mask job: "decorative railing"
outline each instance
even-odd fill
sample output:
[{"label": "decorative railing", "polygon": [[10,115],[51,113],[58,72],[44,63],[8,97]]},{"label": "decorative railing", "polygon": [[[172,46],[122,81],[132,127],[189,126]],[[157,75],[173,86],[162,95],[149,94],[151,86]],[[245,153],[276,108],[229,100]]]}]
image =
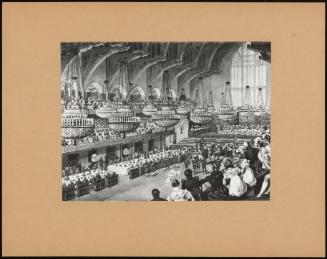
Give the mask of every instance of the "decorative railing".
[{"label": "decorative railing", "polygon": [[139,117],[123,116],[111,116],[113,117],[109,117],[108,120],[109,123],[117,123],[115,122],[122,123],[136,123],[141,122],[141,119]]},{"label": "decorative railing", "polygon": [[93,127],[94,125],[94,119],[92,118],[85,118],[80,117],[76,118],[62,118],[62,127]]}]

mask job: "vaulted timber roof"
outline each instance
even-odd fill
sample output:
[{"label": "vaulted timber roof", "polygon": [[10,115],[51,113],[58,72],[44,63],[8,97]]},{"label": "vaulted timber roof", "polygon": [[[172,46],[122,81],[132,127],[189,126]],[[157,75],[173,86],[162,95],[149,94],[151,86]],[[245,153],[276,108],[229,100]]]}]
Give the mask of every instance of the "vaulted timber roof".
[{"label": "vaulted timber roof", "polygon": [[[79,56],[82,78],[84,85],[90,83],[90,78],[100,65],[106,62],[106,80],[108,80],[109,84],[117,80],[119,68],[117,60],[124,59],[128,62],[129,68],[129,79],[132,83],[137,81],[145,71],[148,85],[154,84],[161,78],[163,71],[168,70],[172,80],[177,80],[180,89],[186,86],[199,76],[206,77],[222,72],[222,62],[225,56],[230,56],[241,46],[242,42],[159,42],[110,42],[104,43],[98,42],[82,43],[77,42],[73,43],[61,43],[61,66],[63,75],[69,64],[76,56]],[[261,53],[261,58],[270,62],[270,43],[251,43],[247,47]]]}]

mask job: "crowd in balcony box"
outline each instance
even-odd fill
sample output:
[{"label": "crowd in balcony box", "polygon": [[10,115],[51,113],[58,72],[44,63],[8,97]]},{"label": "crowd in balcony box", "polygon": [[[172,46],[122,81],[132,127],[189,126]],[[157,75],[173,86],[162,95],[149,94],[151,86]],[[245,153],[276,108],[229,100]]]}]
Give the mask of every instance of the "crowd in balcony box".
[{"label": "crowd in balcony box", "polygon": [[111,140],[120,139],[125,137],[129,137],[142,135],[152,133],[164,132],[166,130],[158,126],[152,121],[147,121],[143,120],[140,125],[135,131],[125,134],[116,132],[108,128],[107,123],[103,120],[95,120],[95,127],[94,131],[87,136],[82,138],[66,139],[62,139],[62,146],[76,145],[80,145],[94,143]]}]

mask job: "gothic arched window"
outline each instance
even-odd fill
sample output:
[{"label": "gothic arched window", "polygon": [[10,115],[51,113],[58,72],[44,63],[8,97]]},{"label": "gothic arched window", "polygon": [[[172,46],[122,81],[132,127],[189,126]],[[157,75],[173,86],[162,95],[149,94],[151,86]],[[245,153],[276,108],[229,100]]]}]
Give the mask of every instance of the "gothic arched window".
[{"label": "gothic arched window", "polygon": [[[243,43],[241,47],[237,50],[233,57],[231,69],[231,89],[232,101],[235,106],[240,106],[244,104],[243,102],[245,94],[245,86],[248,85],[250,86],[250,105],[256,106],[258,102],[258,90],[261,86],[262,90],[264,99],[268,101],[269,96],[267,96],[268,78],[267,74],[269,68],[267,62],[266,62],[259,58],[260,54],[254,51],[247,48],[248,43]],[[267,101],[265,103],[267,106]]]}]

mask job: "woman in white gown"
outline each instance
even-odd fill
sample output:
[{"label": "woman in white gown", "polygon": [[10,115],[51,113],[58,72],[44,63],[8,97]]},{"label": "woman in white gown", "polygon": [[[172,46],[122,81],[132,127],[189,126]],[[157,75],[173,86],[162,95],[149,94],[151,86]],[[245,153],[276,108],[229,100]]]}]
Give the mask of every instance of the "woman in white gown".
[{"label": "woman in white gown", "polygon": [[242,178],[243,182],[247,184],[250,187],[254,187],[256,184],[256,178],[254,176],[253,170],[251,169],[249,161],[243,158],[240,164],[240,168],[241,167],[243,172],[242,174]]},{"label": "woman in white gown", "polygon": [[195,200],[192,195],[189,191],[185,189],[181,189],[181,187],[180,182],[176,179],[175,178],[172,182],[173,191],[172,192],[168,197],[167,200],[170,201],[193,201]]},{"label": "woman in white gown", "polygon": [[[228,167],[224,172],[223,184],[228,188],[228,192],[230,196],[236,197],[240,197],[246,193],[247,191],[247,185],[245,184],[240,176],[241,172],[241,169],[237,167],[229,167],[232,165],[227,165]],[[235,161],[234,166],[236,163]],[[228,183],[229,180],[229,185]]]},{"label": "woman in white gown", "polygon": [[229,190],[229,194],[230,196],[239,197],[246,193],[247,191],[247,185],[246,185],[238,174],[236,174],[230,179]]}]

